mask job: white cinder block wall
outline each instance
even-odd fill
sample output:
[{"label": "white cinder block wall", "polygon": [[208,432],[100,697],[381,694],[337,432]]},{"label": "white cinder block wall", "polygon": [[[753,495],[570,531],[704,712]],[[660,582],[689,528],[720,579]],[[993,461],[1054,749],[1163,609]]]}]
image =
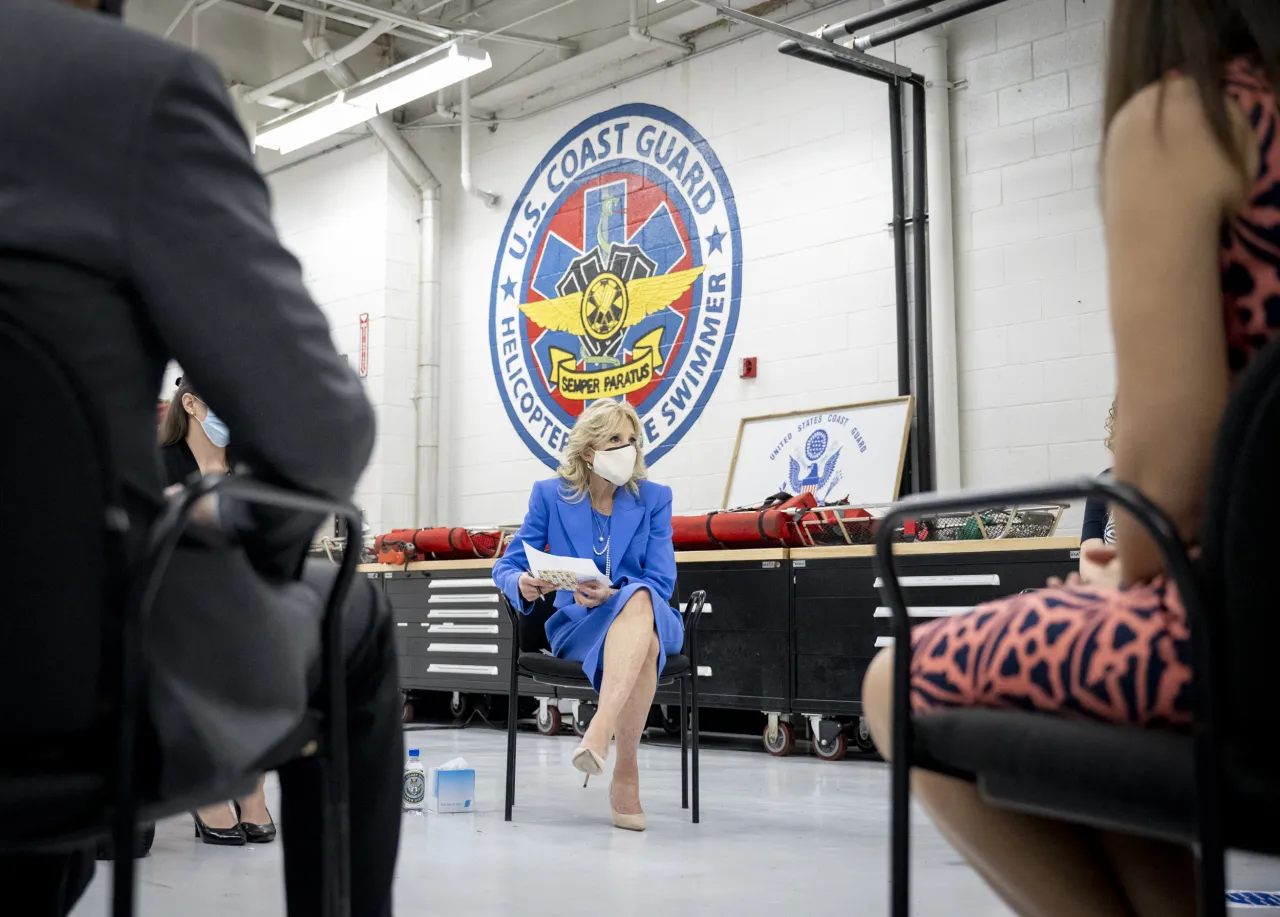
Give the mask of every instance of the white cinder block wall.
[{"label": "white cinder block wall", "polygon": [[1006,4],[953,24],[949,29],[952,78],[968,84],[952,93],[952,117],[962,464],[965,486],[1005,484],[1101,472],[1111,461],[1100,440],[1114,388],[1113,348],[1107,315],[1106,270],[1098,187],[1102,81],[1109,0],[1038,0],[1018,5]]},{"label": "white cinder block wall", "polygon": [[[531,171],[562,135],[588,116],[627,102],[645,101],[671,109],[701,133],[717,154],[736,195],[744,257],[741,307],[730,359],[700,420],[654,468],[653,476],[674,487],[676,513],[720,507],[739,421],[741,417],[846,404],[896,395],[890,190],[887,102],[884,86],[778,55],[776,36],[760,35],[554,111],[474,137],[475,182],[504,196],[496,212],[456,194],[456,179],[446,183],[445,384],[449,418],[441,439],[448,445],[449,518],[465,524],[520,520],[526,507],[530,482],[551,472],[530,454],[506,418],[489,364],[489,288],[498,243],[509,209]],[[759,358],[759,378],[739,380],[736,361],[748,355]],[[841,9],[852,16],[867,5],[855,3]],[[813,29],[822,23],[801,19],[796,27]]]},{"label": "white cinder block wall", "polygon": [[[487,320],[494,259],[507,215],[527,177],[550,147],[581,119],[619,104],[640,100],[670,108],[703,134],[719,157],[737,197],[744,258],[741,312],[729,363],[697,425],[654,468],[654,476],[675,487],[677,512],[719,507],[739,418],[882,398],[896,393],[888,127],[884,87],[779,55],[775,37],[757,36],[569,105],[473,136],[475,183],[503,197],[497,210],[459,192],[455,132],[431,130],[408,135],[443,182],[440,477],[444,521],[454,524],[513,523],[522,517],[531,481],[551,473],[526,448],[507,419],[492,374]],[[1107,0],[1016,0],[949,26],[952,78],[968,83],[951,94],[962,467],[966,487],[1098,472],[1110,462],[1100,438],[1114,382],[1096,176]],[[359,492],[374,531],[418,522],[410,507],[413,484],[413,344],[415,340],[416,196],[371,141],[327,155],[272,177],[279,225],[332,322],[339,345],[355,359],[358,312],[372,314],[369,388],[381,422],[378,451]],[[737,359],[758,357],[759,379],[738,380]],[[852,16],[868,5],[853,2],[822,20]],[[906,63],[910,45],[895,52]]]},{"label": "white cinder block wall", "polygon": [[373,457],[357,488],[356,499],[365,511],[367,524],[373,533],[412,522],[414,439],[413,385],[416,368],[418,242],[416,194],[380,146],[371,138],[268,176],[277,228],[285,245],[301,260],[306,285],[327,316],[337,347],[356,369],[360,351],[359,315],[369,314],[368,373],[364,383],[378,414],[378,436]]}]

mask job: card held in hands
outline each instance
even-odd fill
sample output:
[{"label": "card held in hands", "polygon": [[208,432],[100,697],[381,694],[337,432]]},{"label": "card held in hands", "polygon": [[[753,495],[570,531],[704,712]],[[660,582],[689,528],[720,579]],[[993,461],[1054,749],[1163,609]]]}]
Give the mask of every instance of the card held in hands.
[{"label": "card held in hands", "polygon": [[552,583],[559,589],[572,590],[579,584],[586,582],[597,582],[605,586],[612,586],[611,582],[598,568],[593,561],[581,558],[548,554],[525,544],[525,551],[530,573],[533,577]]}]

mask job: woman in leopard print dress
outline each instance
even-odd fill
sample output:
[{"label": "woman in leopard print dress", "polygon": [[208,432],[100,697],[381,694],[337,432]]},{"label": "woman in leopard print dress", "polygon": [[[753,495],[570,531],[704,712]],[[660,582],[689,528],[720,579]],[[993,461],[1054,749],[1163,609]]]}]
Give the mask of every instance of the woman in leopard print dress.
[{"label": "woman in leopard print dress", "polygon": [[[1109,257],[1111,318],[1116,347],[1118,417],[1114,477],[1139,489],[1165,510],[1190,542],[1197,538],[1216,433],[1235,376],[1280,330],[1280,117],[1275,89],[1280,86],[1280,2],[1265,0],[1115,0],[1108,68],[1102,196]],[[1189,644],[1185,613],[1153,543],[1130,517],[1119,513],[1113,557],[1091,579],[983,605],[965,615],[931,621],[913,632],[911,702],[916,715],[956,706],[1009,707],[1153,729],[1187,730],[1191,724]],[[1181,847],[996,809],[985,804],[972,784],[928,772],[915,772],[912,787],[941,830],[1017,913],[1042,917],[1176,917],[1195,913],[1190,852]],[[887,750],[891,736],[891,649],[874,661],[863,684],[864,705],[877,746]]]}]

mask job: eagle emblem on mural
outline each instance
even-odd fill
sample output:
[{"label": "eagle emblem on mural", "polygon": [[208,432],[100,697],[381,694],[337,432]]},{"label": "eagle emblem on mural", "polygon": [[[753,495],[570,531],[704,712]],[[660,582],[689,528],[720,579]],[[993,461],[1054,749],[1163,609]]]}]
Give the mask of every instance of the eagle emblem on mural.
[{"label": "eagle emblem on mural", "polygon": [[602,266],[601,249],[595,249],[580,263],[575,261],[565,279],[587,279],[585,288],[551,299],[520,304],[520,309],[538,326],[551,331],[567,332],[579,338],[583,364],[614,366],[622,364],[619,355],[625,332],[649,316],[667,308],[690,288],[704,270],[703,266],[664,275],[638,276],[624,281],[630,266],[643,264],[643,255],[629,246],[613,246],[610,254],[614,256],[607,268]]}]

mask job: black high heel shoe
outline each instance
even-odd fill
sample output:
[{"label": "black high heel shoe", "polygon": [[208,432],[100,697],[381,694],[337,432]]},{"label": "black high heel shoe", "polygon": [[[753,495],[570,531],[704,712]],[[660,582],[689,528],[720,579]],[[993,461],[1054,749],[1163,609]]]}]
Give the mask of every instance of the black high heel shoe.
[{"label": "black high heel shoe", "polygon": [[[239,825],[248,843],[268,843],[274,841],[277,834],[277,830],[272,819],[267,825],[254,824],[240,820]],[[234,804],[237,819],[241,819],[241,808],[238,802]],[[271,814],[267,811],[269,819]]]},{"label": "black high heel shoe", "polygon": [[240,825],[229,828],[214,828],[205,823],[196,810],[191,813],[194,822],[195,830],[194,836],[206,844],[226,846],[241,846],[245,845],[247,838]]}]

